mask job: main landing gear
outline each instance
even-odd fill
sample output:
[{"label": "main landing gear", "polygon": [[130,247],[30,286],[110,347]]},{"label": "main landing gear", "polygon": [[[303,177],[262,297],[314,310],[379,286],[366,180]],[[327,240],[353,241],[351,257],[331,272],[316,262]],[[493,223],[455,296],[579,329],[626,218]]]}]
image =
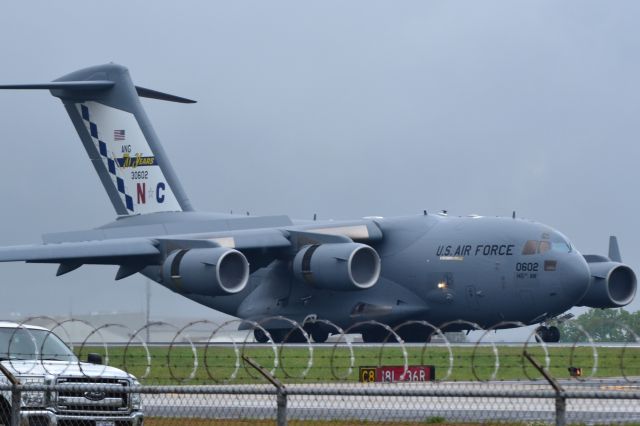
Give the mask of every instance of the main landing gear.
[{"label": "main landing gear", "polygon": [[[309,343],[300,330],[296,328],[297,329],[272,329],[268,330],[274,343]],[[329,336],[329,329],[321,326],[305,326],[305,330],[311,337],[315,343],[325,343]],[[254,337],[257,343],[267,343],[269,339],[264,331],[259,328],[254,328]]]},{"label": "main landing gear", "polygon": [[549,326],[551,327],[543,326],[539,326],[536,330],[535,338],[537,342],[554,343],[559,342],[560,338],[560,333],[559,329],[555,326]]},{"label": "main landing gear", "polygon": [[[306,343],[307,341],[304,337],[300,330],[296,329],[270,329],[268,331],[274,343]],[[266,333],[262,329],[256,328],[254,330],[254,337],[257,343],[267,343],[269,339]]]}]

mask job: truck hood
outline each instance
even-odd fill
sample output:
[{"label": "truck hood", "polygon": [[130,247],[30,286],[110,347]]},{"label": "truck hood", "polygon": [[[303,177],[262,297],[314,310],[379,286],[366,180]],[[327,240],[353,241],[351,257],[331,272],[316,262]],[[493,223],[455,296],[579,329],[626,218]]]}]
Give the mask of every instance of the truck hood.
[{"label": "truck hood", "polygon": [[84,377],[89,379],[106,378],[112,378],[119,379],[128,378],[135,379],[135,377],[119,369],[113,367],[82,362],[52,361],[24,360],[7,360],[0,362],[4,367],[17,377],[27,377],[31,378],[49,376],[60,377],[58,376],[71,377]]}]

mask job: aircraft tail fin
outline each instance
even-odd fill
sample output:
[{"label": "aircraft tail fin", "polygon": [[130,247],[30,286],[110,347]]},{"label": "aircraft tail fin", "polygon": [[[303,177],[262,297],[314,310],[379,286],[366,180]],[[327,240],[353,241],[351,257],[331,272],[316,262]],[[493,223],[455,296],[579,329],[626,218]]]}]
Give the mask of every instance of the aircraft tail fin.
[{"label": "aircraft tail fin", "polygon": [[144,97],[182,103],[192,103],[196,101],[133,85],[127,68],[114,64],[105,64],[76,71],[49,83],[37,84],[1,85],[0,89],[49,89],[52,95],[61,99],[118,215],[140,214],[167,211],[191,211],[192,207],[176,175],[142,106],[139,97]]}]

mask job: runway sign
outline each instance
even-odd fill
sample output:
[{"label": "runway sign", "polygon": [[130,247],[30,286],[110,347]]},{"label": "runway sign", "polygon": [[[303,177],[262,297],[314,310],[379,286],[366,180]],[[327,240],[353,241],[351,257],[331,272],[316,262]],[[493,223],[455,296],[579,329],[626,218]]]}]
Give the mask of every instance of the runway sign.
[{"label": "runway sign", "polygon": [[359,367],[359,378],[360,382],[422,382],[435,380],[435,367],[432,365],[414,365],[407,368],[406,373],[404,366]]}]

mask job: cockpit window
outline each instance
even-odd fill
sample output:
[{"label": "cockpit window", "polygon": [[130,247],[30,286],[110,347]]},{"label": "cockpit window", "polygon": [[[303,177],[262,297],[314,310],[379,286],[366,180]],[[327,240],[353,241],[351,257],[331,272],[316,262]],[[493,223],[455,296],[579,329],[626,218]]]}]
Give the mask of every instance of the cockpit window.
[{"label": "cockpit window", "polygon": [[538,241],[532,240],[528,240],[525,244],[523,248],[522,253],[524,255],[529,255],[536,254],[536,253],[538,249]]},{"label": "cockpit window", "polygon": [[566,253],[570,253],[572,249],[569,243],[563,241],[561,242],[553,242],[552,245],[552,250],[556,252]]},{"label": "cockpit window", "polygon": [[539,253],[542,254],[546,252],[551,250],[552,247],[550,242],[548,241],[540,241],[539,248]]},{"label": "cockpit window", "polygon": [[554,252],[565,253],[572,253],[572,245],[566,237],[560,233],[556,233],[551,237],[552,249]]},{"label": "cockpit window", "polygon": [[572,248],[570,243],[560,235],[553,236],[551,241],[545,240],[540,241],[532,240],[528,240],[524,245],[522,252],[523,255],[543,254],[550,251],[561,253],[571,253]]}]

